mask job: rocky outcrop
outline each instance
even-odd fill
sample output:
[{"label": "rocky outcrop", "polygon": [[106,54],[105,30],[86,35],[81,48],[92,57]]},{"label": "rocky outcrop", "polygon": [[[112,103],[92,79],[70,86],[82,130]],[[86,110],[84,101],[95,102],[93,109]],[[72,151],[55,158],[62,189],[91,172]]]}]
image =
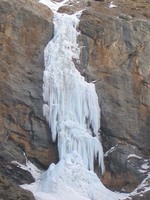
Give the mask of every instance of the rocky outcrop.
[{"label": "rocky outcrop", "polygon": [[[132,191],[143,179],[146,175],[146,173],[140,173],[139,171],[144,162],[144,159],[148,159],[150,155],[150,122],[150,81],[149,83],[150,75],[150,21],[145,17],[143,9],[143,15],[136,10],[133,16],[132,9],[133,5],[127,0],[129,9],[123,10],[124,6],[118,3],[118,8],[109,8],[109,4],[106,0],[104,3],[97,2],[93,2],[82,15],[79,28],[81,32],[80,41],[82,51],[81,56],[81,61],[80,72],[86,77],[87,81],[95,83],[97,92],[99,97],[99,105],[100,103],[102,117],[101,122],[101,133],[105,153],[106,173],[103,180],[105,184],[109,187],[109,181],[111,182],[110,186],[116,189],[123,188],[127,191]],[[144,1],[140,4],[144,6]],[[114,4],[118,2],[115,0]]]}]

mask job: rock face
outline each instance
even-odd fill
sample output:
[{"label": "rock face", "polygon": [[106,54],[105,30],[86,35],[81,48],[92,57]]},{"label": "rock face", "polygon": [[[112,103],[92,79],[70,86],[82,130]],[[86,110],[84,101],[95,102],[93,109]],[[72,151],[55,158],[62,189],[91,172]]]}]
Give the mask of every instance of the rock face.
[{"label": "rock face", "polygon": [[1,62],[0,81],[0,100],[1,104],[0,111],[0,140],[8,150],[9,143],[11,149],[11,143],[25,151],[28,157],[33,158],[43,165],[47,166],[49,162],[57,159],[55,146],[51,144],[49,135],[50,131],[43,117],[42,110],[43,101],[42,98],[42,79],[44,67],[44,61],[43,57],[45,45],[46,45],[52,36],[53,32],[52,15],[51,11],[45,6],[36,1],[14,1],[7,1],[3,0],[0,4],[1,18],[1,25],[0,34],[1,38],[0,45]]},{"label": "rock face", "polygon": [[[19,189],[15,184],[29,183],[33,181],[32,177],[24,171],[18,169],[10,163],[13,159],[24,164],[25,158],[22,153],[25,152],[27,157],[41,166],[46,168],[51,162],[55,162],[57,159],[57,149],[55,145],[51,143],[50,136],[50,131],[42,113],[42,107],[43,103],[42,96],[42,79],[44,67],[44,49],[46,45],[51,38],[53,34],[52,12],[47,7],[35,0],[14,0],[11,1],[3,0],[0,1],[0,78],[0,174],[6,177],[6,181],[1,182],[0,187],[0,199],[34,199],[23,194],[23,189]],[[11,193],[14,187],[19,192],[20,196],[15,196]],[[5,186],[5,182],[8,186],[6,189],[9,188],[6,196]],[[9,176],[10,185],[6,183]],[[11,183],[12,180],[14,184]]]},{"label": "rock face", "polygon": [[[109,187],[109,181],[111,182],[110,186],[116,189],[123,188],[127,191],[133,190],[141,181],[144,178],[145,174],[139,173],[139,169],[145,161],[143,160],[150,157],[150,94],[150,21],[143,16],[138,15],[137,11],[134,16],[129,15],[131,10],[125,11],[123,15],[118,9],[114,11],[108,7],[108,1],[102,4],[99,2],[93,2],[89,8],[83,12],[80,23],[80,27],[81,34],[80,39],[80,43],[82,47],[80,71],[86,78],[89,82],[94,81],[99,98],[99,102],[101,109],[102,118],[101,125],[101,134],[105,152],[107,152],[105,157],[106,165],[106,173],[103,180],[105,184]],[[108,151],[111,147],[115,147],[109,151]],[[122,8],[120,4],[120,11]],[[131,154],[139,156],[137,157]]]},{"label": "rock face", "polygon": [[[126,191],[132,191],[146,176],[149,171],[150,165],[149,155],[150,157],[150,99],[150,33],[149,10],[150,8],[149,1],[141,0],[121,0],[114,0],[113,3],[119,6],[116,8],[109,8],[111,0],[103,1],[81,1],[81,5],[70,1],[69,5],[59,9],[62,12],[72,13],[76,10],[86,7],[82,15],[79,28],[81,32],[79,39],[81,47],[81,66],[77,66],[81,73],[85,77],[87,81],[95,83],[102,115],[101,122],[101,130],[102,142],[104,147],[105,157],[106,172],[102,178],[105,185],[110,188],[116,190],[124,189]],[[52,162],[57,161],[57,150],[56,145],[52,144],[50,137],[50,131],[42,113],[43,98],[42,97],[42,79],[44,68],[44,48],[53,35],[52,13],[47,7],[39,3],[38,0],[0,0],[0,66],[0,100],[0,200],[7,199],[34,199],[30,193],[26,193],[16,185],[33,182],[33,179],[30,174],[12,165],[11,161],[16,160],[22,163],[26,162],[22,152],[26,153],[27,157],[41,167],[45,168]],[[144,196],[134,195],[130,198],[134,200],[150,200],[150,193],[146,192]],[[18,196],[14,196],[12,190],[15,190]],[[143,166],[149,166],[145,169]]]},{"label": "rock face", "polygon": [[35,198],[34,198],[32,193],[28,191],[26,191],[18,187],[14,184],[8,180],[8,178],[1,174],[0,175],[0,200],[16,200],[14,199],[19,200],[35,200]]}]

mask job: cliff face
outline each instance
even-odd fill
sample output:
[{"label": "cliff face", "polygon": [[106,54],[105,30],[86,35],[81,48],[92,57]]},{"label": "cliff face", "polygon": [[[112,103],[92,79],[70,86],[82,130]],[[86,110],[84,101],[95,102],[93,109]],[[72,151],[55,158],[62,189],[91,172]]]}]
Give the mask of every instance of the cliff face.
[{"label": "cliff face", "polygon": [[[145,169],[144,173],[140,173],[143,164],[148,163],[148,159],[150,155],[150,137],[149,133],[150,129],[150,38],[149,3],[146,1],[141,2],[128,0],[120,2],[116,0],[117,8],[109,8],[109,1],[90,2],[86,3],[82,2],[82,7],[88,6],[82,15],[79,28],[81,32],[79,38],[79,42],[81,46],[81,66],[77,66],[82,74],[89,82],[93,81],[95,83],[101,109],[101,132],[105,155],[106,172],[103,178],[103,182],[109,187],[120,190],[122,187],[127,191],[133,190],[141,181],[146,175],[149,169]],[[17,198],[23,199],[34,199],[30,194],[25,194],[17,188],[11,181],[20,184],[32,182],[33,180],[31,176],[23,171],[18,169],[16,165],[12,165],[11,160],[17,160],[22,163],[26,160],[23,155],[23,151],[26,153],[27,157],[41,167],[46,167],[52,162],[57,161],[57,153],[56,146],[51,143],[50,135],[50,131],[42,113],[42,80],[44,68],[44,48],[53,35],[52,13],[47,7],[39,3],[35,0],[13,0],[9,1],[5,0],[1,0],[0,5],[0,54],[1,58],[0,63],[0,148],[0,197],[8,200],[9,198],[5,198],[7,186],[19,190]],[[71,3],[68,7],[60,8],[60,12],[67,12],[72,13],[75,9],[79,9],[80,5],[76,6]],[[115,147],[112,150],[108,151],[111,147]],[[23,197],[19,195],[28,195]],[[19,178],[23,175],[24,178]],[[133,197],[137,199],[140,197]]]},{"label": "cliff face", "polygon": [[24,151],[25,151],[28,157],[37,159],[39,163],[47,166],[49,162],[56,158],[56,153],[55,148],[50,143],[50,131],[43,117],[42,110],[43,101],[42,98],[42,79],[44,67],[44,61],[43,56],[44,52],[44,48],[52,36],[53,32],[52,14],[47,7],[35,1],[1,1],[0,7],[1,13],[1,57],[0,90],[1,90],[0,97],[1,104],[0,121],[1,126],[0,141],[5,142],[8,146],[11,142]]},{"label": "cliff face", "polygon": [[[42,107],[43,103],[42,96],[42,90],[44,63],[44,49],[49,40],[51,39],[53,32],[52,13],[47,7],[37,1],[14,0],[10,1],[2,0],[0,2],[0,59],[1,57],[0,66],[0,142],[0,172],[8,177],[15,182],[20,183],[20,179],[24,180],[22,183],[33,181],[30,175],[26,181],[24,171],[18,171],[17,168],[10,163],[13,160],[17,160],[20,162],[25,162],[25,158],[23,155],[23,150],[31,160],[36,161],[39,166],[47,167],[50,162],[55,162],[57,159],[57,147],[51,143],[50,136],[50,131],[42,113]],[[5,193],[5,187],[1,190],[0,197],[5,199],[9,199]],[[0,176],[0,182],[4,178]],[[16,198],[24,199],[23,198],[22,196]],[[10,183],[10,188],[13,187]],[[26,199],[30,197],[24,197]]]},{"label": "cliff face", "polygon": [[[106,173],[103,179],[107,186],[111,185],[115,189],[122,187],[128,191],[132,190],[135,186],[139,184],[145,175],[139,172],[143,163],[145,163],[144,159],[149,158],[150,154],[150,77],[150,24],[149,19],[145,17],[146,10],[142,10],[134,12],[133,8],[139,4],[134,1],[135,5],[131,4],[133,2],[127,1],[126,4],[129,7],[124,8],[122,4],[116,1],[114,1],[118,7],[109,9],[108,2],[93,2],[82,15],[80,25],[81,36],[80,41],[82,47],[80,72],[86,77],[89,82],[93,81],[95,83],[101,109],[102,118],[101,125],[101,132],[104,149],[107,153],[105,157],[106,165]],[[150,5],[143,1],[140,5],[146,8]],[[143,158],[138,158],[132,155],[134,154]],[[107,152],[111,147],[115,147],[108,152]]]}]

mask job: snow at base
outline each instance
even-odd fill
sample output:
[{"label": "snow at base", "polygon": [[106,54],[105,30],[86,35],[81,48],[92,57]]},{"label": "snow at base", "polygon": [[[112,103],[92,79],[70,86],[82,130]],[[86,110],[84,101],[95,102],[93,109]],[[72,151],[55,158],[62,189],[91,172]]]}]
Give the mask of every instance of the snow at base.
[{"label": "snow at base", "polygon": [[118,193],[112,192],[104,187],[94,172],[86,169],[81,159],[78,154],[72,153],[71,155],[67,155],[67,157],[61,160],[57,165],[51,164],[46,172],[41,171],[35,166],[26,158],[26,165],[21,164],[16,161],[11,162],[14,163],[20,168],[24,170],[29,171],[35,180],[35,183],[29,184],[21,185],[22,188],[29,190],[34,194],[36,200],[92,200],[125,200],[126,198],[130,199],[134,196],[138,195],[139,196],[143,196],[145,192],[150,191],[149,183],[150,177],[150,167],[147,163],[141,166],[145,169],[149,171],[146,178],[142,182],[134,191],[129,194]]},{"label": "snow at base", "polygon": [[23,188],[31,191],[34,195],[37,200],[70,200],[68,199],[75,200],[120,200],[126,197],[128,195],[112,192],[104,187],[97,176],[93,171],[89,171],[85,166],[80,157],[76,152],[71,153],[73,154],[69,154],[62,159],[56,164],[58,165],[52,164],[50,165],[48,170],[39,177],[38,177],[36,182],[32,184],[28,185],[24,185],[22,186]]}]

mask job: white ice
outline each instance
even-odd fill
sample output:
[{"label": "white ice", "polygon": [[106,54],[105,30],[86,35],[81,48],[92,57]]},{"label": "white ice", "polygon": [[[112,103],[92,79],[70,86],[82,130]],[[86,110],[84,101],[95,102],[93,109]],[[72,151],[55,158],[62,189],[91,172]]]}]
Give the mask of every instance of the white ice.
[{"label": "white ice", "polygon": [[150,169],[150,167],[148,163],[146,163],[141,166],[143,170],[147,170]]},{"label": "white ice", "polygon": [[113,0],[109,5],[109,8],[114,8],[118,6],[114,4],[113,5]]},{"label": "white ice", "polygon": [[149,165],[148,160],[144,160],[148,162],[144,164],[140,167],[142,168],[138,170],[140,172],[146,174],[144,173],[150,172],[150,163]]},{"label": "white ice", "polygon": [[141,159],[143,158],[139,156],[134,154],[130,154],[127,158],[127,159],[134,158]]},{"label": "white ice", "polygon": [[124,194],[121,194],[113,192],[112,192],[104,187],[95,173],[92,171],[87,170],[79,155],[75,152],[69,154],[62,159],[56,164],[58,165],[52,164],[51,164],[48,170],[44,173],[43,174],[39,180],[34,183],[30,185],[23,185],[22,187],[31,191],[32,191],[36,198],[36,199],[41,200],[70,200],[68,199],[75,200],[117,200],[122,199],[128,195]]},{"label": "white ice", "polygon": [[51,164],[48,170],[39,177],[39,175],[35,182],[29,185],[23,185],[22,187],[33,192],[34,196],[38,200],[116,200],[124,198],[124,194],[115,193],[110,191],[104,187],[97,175],[93,172],[95,159],[97,160],[102,172],[104,171],[103,152],[99,138],[100,120],[100,110],[97,95],[95,91],[95,85],[92,83],[87,83],[77,70],[73,61],[74,60],[79,64],[80,49],[77,43],[78,34],[77,29],[81,12],[78,12],[72,15],[57,13],[57,9],[64,4],[66,0],[61,3],[50,2],[49,0],[41,0],[40,2],[50,7],[54,13],[54,36],[45,49],[45,68],[43,80],[43,98],[45,103],[43,107],[44,115],[51,129],[53,141],[58,143],[58,148],[60,160],[57,164]]},{"label": "white ice", "polygon": [[74,151],[79,153],[88,169],[93,170],[93,164],[95,159],[98,159],[98,162],[104,172],[103,156],[103,152],[101,144],[99,141],[99,136],[98,132],[100,127],[100,109],[98,103],[98,99],[97,95],[95,91],[95,85],[91,83],[87,83],[77,70],[73,61],[73,58],[79,62],[80,48],[78,47],[77,40],[78,33],[76,29],[78,25],[80,13],[77,13],[73,15],[62,14],[56,12],[54,15],[54,22],[55,26],[53,39],[49,43],[45,49],[45,64],[43,92],[43,96],[45,103],[43,107],[44,115],[48,122],[51,129],[52,134],[52,138],[54,142],[58,139],[58,147],[59,155],[60,159],[65,155]]},{"label": "white ice", "polygon": [[41,170],[40,170],[28,160],[25,154],[24,155],[26,159],[26,161],[25,165],[20,163],[16,161],[12,161],[12,163],[18,165],[16,166],[31,173],[32,177],[36,180],[41,176],[42,172]]},{"label": "white ice", "polygon": [[105,151],[104,157],[106,157],[116,150],[116,149],[118,146],[118,144],[116,144],[116,145],[112,147],[106,152]]},{"label": "white ice", "polygon": [[61,6],[66,5],[64,4],[70,0],[64,0],[59,2],[47,0],[40,0],[39,2],[47,6],[51,9],[52,9],[53,12],[56,12]]}]

